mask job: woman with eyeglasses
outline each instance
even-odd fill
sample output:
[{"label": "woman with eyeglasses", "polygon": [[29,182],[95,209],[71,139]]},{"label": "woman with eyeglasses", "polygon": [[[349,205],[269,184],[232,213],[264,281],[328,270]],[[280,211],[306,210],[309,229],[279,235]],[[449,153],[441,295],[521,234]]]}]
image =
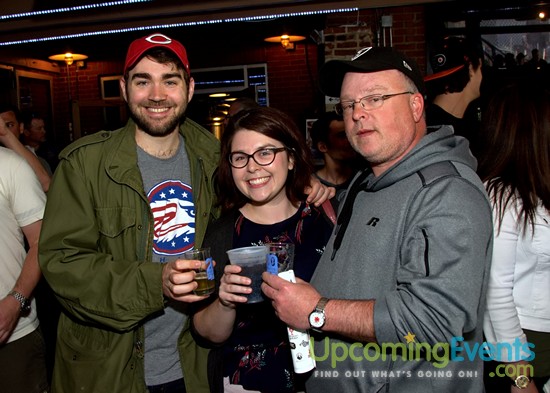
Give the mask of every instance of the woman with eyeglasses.
[{"label": "woman with eyeglasses", "polygon": [[293,371],[286,327],[277,317],[269,301],[246,305],[246,294],[251,293],[250,278],[240,275],[241,267],[227,264],[226,251],[233,248],[276,242],[295,243],[294,271],[296,276],[309,282],[334,226],[323,209],[305,203],[304,189],[310,182],[313,168],[310,151],[304,137],[290,117],[277,109],[261,107],[253,110],[240,112],[231,120],[221,139],[221,160],[217,176],[219,201],[225,213],[206,235],[205,245],[211,247],[212,256],[216,261],[219,286],[219,297],[194,316],[194,328],[199,335],[212,343],[224,343],[221,349],[213,352],[210,360],[211,391],[221,391],[222,375],[225,392],[294,392],[304,388]]}]

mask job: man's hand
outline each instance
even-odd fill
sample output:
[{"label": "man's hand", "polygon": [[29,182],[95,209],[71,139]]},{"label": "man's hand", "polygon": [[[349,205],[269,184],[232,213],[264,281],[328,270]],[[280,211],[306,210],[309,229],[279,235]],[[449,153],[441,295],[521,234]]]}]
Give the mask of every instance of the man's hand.
[{"label": "man's hand", "polygon": [[11,132],[5,122],[1,117],[0,119],[0,138],[7,136],[9,134],[11,134]]},{"label": "man's hand", "polygon": [[12,296],[8,296],[1,300],[0,301],[0,345],[4,344],[8,339],[11,335],[19,319],[20,313],[20,303]]},{"label": "man's hand", "polygon": [[261,288],[265,295],[271,299],[273,306],[278,317],[288,325],[298,329],[309,329],[309,315],[315,307],[321,296],[310,284],[296,277],[296,283],[289,282],[275,275],[264,272],[262,276],[264,281]]},{"label": "man's hand", "polygon": [[316,206],[320,206],[324,202],[330,199],[334,196],[336,192],[335,188],[326,186],[321,183],[318,178],[312,175],[311,179],[310,186],[305,188],[304,192],[307,196],[307,202],[312,203]]},{"label": "man's hand", "polygon": [[194,281],[195,277],[195,273],[194,269],[198,269],[201,265],[201,261],[195,260],[179,260],[166,263],[163,268],[162,279],[163,294],[168,298],[189,303],[202,300],[208,297],[208,295],[200,296],[194,295],[193,290],[197,288],[198,284]]}]

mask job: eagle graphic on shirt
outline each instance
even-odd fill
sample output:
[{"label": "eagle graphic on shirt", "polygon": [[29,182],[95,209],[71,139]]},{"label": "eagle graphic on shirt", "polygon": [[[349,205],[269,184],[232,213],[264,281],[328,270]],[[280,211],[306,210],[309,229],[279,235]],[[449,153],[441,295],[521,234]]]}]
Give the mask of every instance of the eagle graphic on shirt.
[{"label": "eagle graphic on shirt", "polygon": [[148,194],[151,209],[154,219],[154,228],[153,249],[155,253],[162,255],[173,255],[180,254],[193,248],[195,236],[195,207],[193,201],[192,189],[189,185],[177,180],[168,180],[160,183],[152,188]]}]

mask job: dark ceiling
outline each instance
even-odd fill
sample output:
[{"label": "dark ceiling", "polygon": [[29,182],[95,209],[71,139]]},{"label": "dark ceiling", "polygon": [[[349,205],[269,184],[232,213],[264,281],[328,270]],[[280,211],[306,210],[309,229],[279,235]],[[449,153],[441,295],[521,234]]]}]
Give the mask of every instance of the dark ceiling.
[{"label": "dark ceiling", "polygon": [[[172,25],[155,29],[172,35],[184,42],[189,51],[193,51],[194,46],[214,52],[221,46],[260,43],[266,36],[281,34],[284,29],[295,34],[309,36],[313,30],[323,30],[326,14],[311,16],[302,15],[308,11],[322,11],[346,8],[375,8],[419,4],[428,4],[434,19],[447,20],[470,18],[505,18],[511,15],[518,19],[530,17],[536,10],[547,7],[547,1],[527,0],[406,0],[273,0],[269,1],[247,0],[153,0],[136,3],[89,9],[74,9],[76,2],[79,7],[102,2],[89,0],[75,2],[71,0],[0,0],[0,60],[6,56],[21,56],[44,60],[50,55],[67,51],[84,52],[93,60],[121,59],[130,41],[154,31],[151,26]],[[63,39],[13,44],[15,42],[61,36],[67,37]],[[255,21],[233,21],[234,18],[254,17]],[[71,36],[83,33],[92,35],[75,39]],[[31,12],[48,11],[45,15],[30,15]],[[122,29],[117,34],[103,34],[116,29]],[[64,7],[68,12],[50,12]],[[30,13],[26,15],[14,16],[18,13]],[[140,31],[128,31],[139,27]],[[284,16],[291,13],[298,16]]]},{"label": "dark ceiling", "polygon": [[[267,35],[280,35],[283,28],[291,30],[293,34],[308,36],[313,29],[323,29],[325,15],[309,16],[303,15],[310,11],[322,11],[342,9],[386,7],[446,1],[440,0],[275,0],[268,1],[248,0],[153,0],[136,3],[89,9],[75,9],[75,2],[80,6],[103,2],[99,0],[74,1],[70,0],[0,0],[0,49],[0,59],[4,52],[16,55],[26,54],[38,59],[47,60],[47,56],[69,50],[84,52],[94,59],[101,60],[115,56],[120,59],[120,52],[124,53],[129,42],[155,30],[161,30],[166,33],[177,32],[177,37],[191,50],[193,45],[208,46],[215,52],[217,46],[261,42]],[[31,15],[30,13],[48,10],[57,10],[65,7],[68,12],[51,12],[41,15]],[[255,21],[237,22],[235,18],[255,18]],[[72,38],[75,34],[93,34],[86,38]],[[66,37],[62,39],[42,41],[48,37]],[[103,34],[116,29],[122,30],[115,34]],[[33,43],[22,43],[26,40],[40,40]],[[154,29],[150,26],[167,26],[173,26]],[[137,27],[143,30],[129,32]],[[13,16],[19,13],[29,13],[25,15]]]},{"label": "dark ceiling", "polygon": [[159,31],[181,41],[191,53],[198,51],[210,51],[213,55],[222,46],[239,46],[260,44],[266,36],[280,35],[284,29],[291,31],[295,35],[303,35],[308,36],[313,29],[322,30],[324,26],[325,16],[305,16],[299,17],[280,18],[276,20],[257,22],[237,22],[195,26],[164,28],[143,31],[123,32],[114,34],[74,38],[45,42],[31,43],[14,46],[12,50],[44,60],[51,54],[70,52],[87,54],[91,60],[100,61],[123,57],[129,43],[135,39],[154,32]]}]

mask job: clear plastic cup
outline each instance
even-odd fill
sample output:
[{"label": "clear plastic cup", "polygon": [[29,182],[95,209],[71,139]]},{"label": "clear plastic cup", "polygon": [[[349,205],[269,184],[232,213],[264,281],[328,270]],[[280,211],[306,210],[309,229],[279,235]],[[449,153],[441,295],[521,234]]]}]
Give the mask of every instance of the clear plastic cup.
[{"label": "clear plastic cup", "polygon": [[267,271],[271,274],[278,274],[285,271],[292,270],[294,261],[294,253],[295,247],[293,243],[273,242],[275,243],[268,243],[265,245],[269,248],[269,253],[267,265]]},{"label": "clear plastic cup", "polygon": [[212,294],[215,289],[215,277],[212,259],[210,253],[210,248],[200,248],[187,251],[182,254],[182,259],[204,261],[204,264],[198,269],[196,269],[195,280],[198,284],[198,287],[193,291],[195,295],[203,296]]},{"label": "clear plastic cup", "polygon": [[247,303],[257,303],[265,300],[261,290],[262,278],[262,274],[266,269],[266,263],[268,252],[268,247],[264,246],[250,246],[228,250],[227,253],[231,264],[238,265],[243,269],[240,275],[248,277],[252,280],[250,287],[252,288],[252,292],[247,295],[243,295],[248,297]]}]

